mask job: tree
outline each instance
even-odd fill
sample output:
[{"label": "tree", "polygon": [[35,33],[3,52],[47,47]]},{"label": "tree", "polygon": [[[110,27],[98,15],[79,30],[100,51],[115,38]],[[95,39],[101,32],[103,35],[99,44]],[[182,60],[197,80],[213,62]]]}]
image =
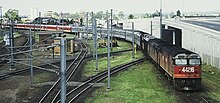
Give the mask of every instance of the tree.
[{"label": "tree", "polygon": [[119,19],[114,13],[113,16],[113,20],[119,20]]},{"label": "tree", "polygon": [[56,12],[54,12],[52,16],[53,17],[57,19],[58,17],[59,19],[59,14]]},{"label": "tree", "polygon": [[177,12],[177,16],[179,16],[180,18],[181,14],[180,10],[179,9]]},{"label": "tree", "polygon": [[128,18],[129,19],[134,19],[134,15],[132,14],[130,14]]},{"label": "tree", "polygon": [[173,11],[170,13],[170,17],[173,18],[176,16]]},{"label": "tree", "polygon": [[123,12],[124,11],[119,11],[118,15],[119,17],[119,19],[124,19],[124,15],[125,16]]},{"label": "tree", "polygon": [[109,12],[107,11],[106,11],[103,17],[104,20],[108,20],[106,19],[110,18]]},{"label": "tree", "polygon": [[145,13],[143,17],[146,18],[151,18],[151,15],[147,13]]},{"label": "tree", "polygon": [[12,22],[17,21],[21,21],[21,17],[19,17],[18,12],[18,10],[14,9],[10,9],[5,13],[4,17],[8,19],[8,20]]},{"label": "tree", "polygon": [[104,12],[102,11],[100,11],[95,14],[96,19],[102,20],[104,15]]},{"label": "tree", "polygon": [[157,9],[156,12],[152,14],[152,17],[159,16],[160,16],[160,13]]},{"label": "tree", "polygon": [[74,13],[76,14],[71,14],[71,17],[76,20],[77,19],[78,20],[80,16],[78,12]]},{"label": "tree", "polygon": [[80,18],[80,26],[84,25],[83,24],[83,18]]}]

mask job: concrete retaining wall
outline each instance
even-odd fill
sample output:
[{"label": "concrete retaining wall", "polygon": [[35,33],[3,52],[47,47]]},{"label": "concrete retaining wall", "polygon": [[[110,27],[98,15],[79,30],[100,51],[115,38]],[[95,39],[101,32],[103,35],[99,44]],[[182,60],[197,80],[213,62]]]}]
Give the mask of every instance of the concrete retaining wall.
[{"label": "concrete retaining wall", "polygon": [[209,29],[202,27],[186,23],[178,21],[173,21],[167,20],[163,22],[163,23],[169,26],[172,26],[177,28],[182,29],[182,47],[193,51],[197,53],[199,53],[202,58],[203,63],[206,63],[218,68],[220,68],[220,32]]}]

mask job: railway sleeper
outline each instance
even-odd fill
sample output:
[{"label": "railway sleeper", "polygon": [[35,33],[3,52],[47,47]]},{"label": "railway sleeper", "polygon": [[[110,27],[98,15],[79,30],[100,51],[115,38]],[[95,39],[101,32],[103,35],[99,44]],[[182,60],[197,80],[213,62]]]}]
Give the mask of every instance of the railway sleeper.
[{"label": "railway sleeper", "polygon": [[179,90],[199,90],[201,87],[201,78],[194,78],[196,79],[188,78],[190,79],[186,78],[175,78],[173,83],[174,83],[175,88]]},{"label": "railway sleeper", "polygon": [[[46,82],[42,83],[34,84],[35,87],[40,87],[50,85],[52,85],[56,82]],[[85,82],[79,82],[69,81],[71,82],[67,82],[67,86],[79,86]],[[92,87],[102,87],[107,85],[104,83],[88,83],[91,84],[94,86]]]}]

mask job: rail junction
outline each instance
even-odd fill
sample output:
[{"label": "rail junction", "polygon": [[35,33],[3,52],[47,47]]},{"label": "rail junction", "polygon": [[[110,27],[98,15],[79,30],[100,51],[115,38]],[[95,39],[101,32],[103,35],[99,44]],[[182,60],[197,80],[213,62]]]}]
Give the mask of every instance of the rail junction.
[{"label": "rail junction", "polygon": [[[0,80],[6,80],[10,77],[18,75],[22,75],[28,72],[33,72],[33,67],[34,68],[47,71],[56,73],[56,77],[54,79],[56,82],[49,88],[47,92],[42,93],[42,97],[37,98],[38,103],[46,103],[50,102],[55,103],[55,102],[59,103],[59,102],[63,103],[63,100],[70,103],[78,101],[81,101],[80,98],[81,95],[86,92],[94,86],[94,84],[99,83],[115,73],[127,69],[133,65],[136,65],[146,60],[146,58],[139,59],[126,64],[117,66],[108,70],[101,72],[91,77],[87,80],[82,82],[79,86],[61,88],[61,90],[59,86],[61,86],[63,81],[66,87],[66,83],[73,81],[76,76],[77,78],[77,70],[80,69],[80,65],[82,64],[83,60],[91,58],[96,58],[96,62],[98,63],[98,59],[102,56],[109,56],[110,50],[110,42],[113,44],[113,41],[110,41],[110,29],[109,26],[106,28],[102,28],[98,29],[94,26],[90,28],[88,26],[87,28],[83,27],[79,28],[67,28],[69,27],[63,28],[65,32],[55,31],[45,32],[50,34],[55,34],[43,39],[47,42],[51,42],[48,40],[52,40],[56,38],[65,38],[66,36],[63,32],[73,35],[77,35],[81,39],[85,39],[82,41],[88,41],[90,35],[92,35],[94,42],[94,46],[93,50],[89,49],[86,44],[85,44],[75,36],[74,40],[75,40],[74,48],[78,51],[73,57],[68,58],[68,61],[65,60],[67,67],[65,71],[65,82],[58,76],[62,74],[59,69],[64,65],[58,63],[63,61],[54,61],[54,55],[55,51],[55,47],[60,44],[55,42],[49,45],[48,44],[34,45],[33,46],[41,47],[37,49],[32,49],[26,45],[33,43],[31,40],[33,37],[29,35],[28,39],[23,43],[20,46],[24,48],[20,49],[14,49],[15,53],[7,54],[2,53],[1,57],[4,57],[1,62],[9,62],[6,56],[21,54],[26,55],[26,57],[29,57],[28,62],[31,63],[33,58],[32,51],[38,51],[38,50],[42,51],[52,49],[53,55],[51,60],[52,62],[47,62],[38,58],[38,60],[43,61],[46,65],[41,65],[35,66],[31,64],[25,64],[32,68],[32,70],[28,69],[23,69],[0,75]],[[120,29],[116,28],[112,29],[111,34],[112,32],[111,40],[113,37],[115,38],[130,42],[132,45],[132,49],[124,50],[116,52],[111,52],[111,55],[115,53],[115,54],[123,52],[132,51],[132,56],[131,54],[132,59],[134,58],[135,46],[140,50],[144,46],[140,37],[144,34],[151,35],[140,30],[134,30],[134,26],[133,29]],[[197,93],[186,93],[177,91],[176,94],[184,97],[189,102],[202,102],[209,103],[209,101],[215,101],[201,95]],[[104,38],[108,38],[108,42],[105,48],[108,48],[108,53],[97,54],[98,37],[98,33],[100,33],[99,36]],[[178,34],[172,35],[172,39],[165,38],[163,39],[175,44],[180,47],[184,46],[186,44],[180,44],[182,43],[180,39],[183,36],[176,36],[183,34],[179,34],[177,29],[173,31]],[[24,26],[14,25],[19,29],[25,29],[40,30],[41,28],[34,27],[34,29],[29,24],[28,27]],[[152,37],[148,36],[143,36],[148,39],[152,39]],[[31,87],[34,87],[34,84],[32,80]],[[14,63],[20,63],[15,59]],[[207,55],[202,58],[209,58]],[[62,54],[60,50],[60,56],[60,58]],[[90,51],[90,55],[86,54]],[[215,65],[219,65],[216,61]],[[61,92],[65,89],[65,93]],[[66,43],[68,45],[74,45]],[[188,71],[194,71],[193,69]],[[54,68],[56,69],[51,69],[51,67]],[[57,49],[61,50],[61,48]],[[30,54],[23,54],[28,53]],[[97,63],[96,68],[98,65]],[[166,22],[169,23],[169,21]],[[4,48],[4,46],[1,47]],[[171,25],[173,24],[168,24]],[[173,27],[168,27],[171,28]],[[29,77],[32,78],[34,77]],[[60,97],[61,94],[61,99]]]}]

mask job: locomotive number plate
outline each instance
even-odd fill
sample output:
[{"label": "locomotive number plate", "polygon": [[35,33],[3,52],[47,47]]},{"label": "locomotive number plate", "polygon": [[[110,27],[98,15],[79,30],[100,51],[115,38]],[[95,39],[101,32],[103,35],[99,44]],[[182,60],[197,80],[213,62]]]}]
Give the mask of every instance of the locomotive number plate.
[{"label": "locomotive number plate", "polygon": [[183,67],[182,70],[182,72],[194,72],[194,67]]}]

